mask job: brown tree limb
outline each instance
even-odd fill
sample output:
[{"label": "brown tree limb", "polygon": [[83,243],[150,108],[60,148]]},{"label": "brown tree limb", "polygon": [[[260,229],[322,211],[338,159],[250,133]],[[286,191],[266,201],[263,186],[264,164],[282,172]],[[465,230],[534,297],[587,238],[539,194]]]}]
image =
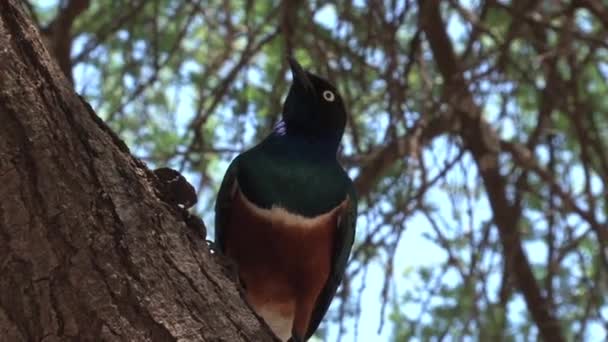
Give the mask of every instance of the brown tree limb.
[{"label": "brown tree limb", "polygon": [[453,122],[447,115],[440,115],[426,123],[421,122],[407,134],[391,141],[379,150],[374,152],[362,162],[359,174],[354,182],[359,195],[364,196],[370,192],[378,181],[391,166],[399,159],[408,156],[415,156],[419,153],[421,148],[436,137],[453,129]]},{"label": "brown tree limb", "polygon": [[0,243],[0,333],[10,341],[70,340],[142,341],[272,341],[273,337],[266,326],[244,304],[234,283],[225,276],[210,254],[203,236],[186,225],[174,208],[158,199],[155,194],[154,177],[142,163],[133,158],[73,90],[44,48],[33,25],[20,9],[17,0],[2,0],[0,4],[0,115]]},{"label": "brown tree limb", "polygon": [[50,24],[41,31],[41,35],[45,38],[45,42],[49,50],[56,59],[59,66],[67,78],[73,83],[71,54],[72,42],[72,26],[76,18],[89,7],[90,0],[69,0],[66,5],[60,8],[56,17]]},{"label": "brown tree limb", "polygon": [[[546,183],[555,193],[560,200],[565,211],[571,211],[577,214],[587,222],[595,233],[602,250],[608,246],[608,230],[606,226],[597,220],[596,216],[592,210],[586,210],[576,203],[572,195],[563,189],[549,170],[543,169],[533,157],[533,153],[524,146],[513,142],[501,141],[501,148],[511,154],[515,163],[521,167],[531,171]],[[599,253],[605,267],[608,267],[607,257],[606,253]]]},{"label": "brown tree limb", "polygon": [[454,52],[452,44],[445,30],[446,25],[441,17],[438,0],[419,0],[420,14],[420,23],[430,45],[435,61],[444,80],[444,96],[455,109],[455,113],[461,122],[460,135],[465,143],[466,148],[471,152],[486,189],[503,248],[504,257],[518,288],[523,295],[528,309],[538,328],[540,336],[546,341],[565,341],[559,322],[552,312],[536,280],[524,250],[518,228],[521,212],[506,199],[506,181],[499,171],[498,154],[500,149],[497,134],[481,119],[481,111],[474,101],[459,66],[459,61]]}]

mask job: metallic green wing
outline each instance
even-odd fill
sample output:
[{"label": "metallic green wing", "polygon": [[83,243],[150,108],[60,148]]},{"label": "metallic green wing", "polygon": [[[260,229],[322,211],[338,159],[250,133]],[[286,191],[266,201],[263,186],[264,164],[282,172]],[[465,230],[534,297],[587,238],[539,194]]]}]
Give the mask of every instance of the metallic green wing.
[{"label": "metallic green wing", "polygon": [[332,258],[332,268],[327,282],[318,299],[310,321],[308,330],[305,339],[308,339],[317,329],[328,309],[346,270],[348,260],[352,247],[355,235],[355,230],[357,215],[357,199],[355,189],[351,183],[350,188],[348,192],[349,200],[347,208],[339,223],[336,233],[334,244],[334,250]]},{"label": "metallic green wing", "polygon": [[224,230],[227,224],[227,221],[230,216],[234,186],[237,179],[237,172],[238,170],[239,156],[232,161],[227,170],[220,187],[215,204],[215,243],[221,252],[225,252]]}]

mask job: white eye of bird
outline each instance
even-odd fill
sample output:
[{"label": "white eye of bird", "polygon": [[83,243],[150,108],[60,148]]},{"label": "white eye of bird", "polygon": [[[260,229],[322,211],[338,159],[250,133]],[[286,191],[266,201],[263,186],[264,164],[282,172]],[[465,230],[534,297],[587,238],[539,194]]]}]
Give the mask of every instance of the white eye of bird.
[{"label": "white eye of bird", "polygon": [[335,96],[333,92],[328,90],[325,90],[322,95],[325,100],[329,102],[333,102],[335,100]]}]

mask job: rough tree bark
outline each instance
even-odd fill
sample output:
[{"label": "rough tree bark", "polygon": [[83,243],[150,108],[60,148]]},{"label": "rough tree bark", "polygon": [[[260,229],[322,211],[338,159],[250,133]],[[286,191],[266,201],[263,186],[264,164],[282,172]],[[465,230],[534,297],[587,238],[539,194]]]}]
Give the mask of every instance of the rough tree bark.
[{"label": "rough tree bark", "polygon": [[256,318],[242,300],[236,287],[214,261],[201,234],[186,226],[179,214],[155,195],[153,176],[145,166],[130,155],[127,148],[109,132],[88,106],[74,92],[70,84],[44,48],[36,30],[19,6],[18,0],[0,0],[0,341],[109,340],[148,341],[269,341],[274,339],[267,327]]}]

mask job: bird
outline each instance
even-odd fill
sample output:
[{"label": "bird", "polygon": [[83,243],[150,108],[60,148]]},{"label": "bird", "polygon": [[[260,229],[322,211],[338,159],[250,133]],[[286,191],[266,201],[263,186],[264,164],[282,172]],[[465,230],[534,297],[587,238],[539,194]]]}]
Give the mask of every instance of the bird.
[{"label": "bird", "polygon": [[313,335],[327,311],[344,275],[355,236],[357,211],[357,194],[352,181],[337,158],[347,119],[346,107],[337,89],[327,80],[303,69],[295,58],[287,57],[293,79],[283,105],[281,118],[270,133],[258,144],[234,158],[228,167],[218,192],[215,207],[215,243],[220,252],[233,262],[247,301],[257,314],[262,317],[280,341],[303,342]]}]

